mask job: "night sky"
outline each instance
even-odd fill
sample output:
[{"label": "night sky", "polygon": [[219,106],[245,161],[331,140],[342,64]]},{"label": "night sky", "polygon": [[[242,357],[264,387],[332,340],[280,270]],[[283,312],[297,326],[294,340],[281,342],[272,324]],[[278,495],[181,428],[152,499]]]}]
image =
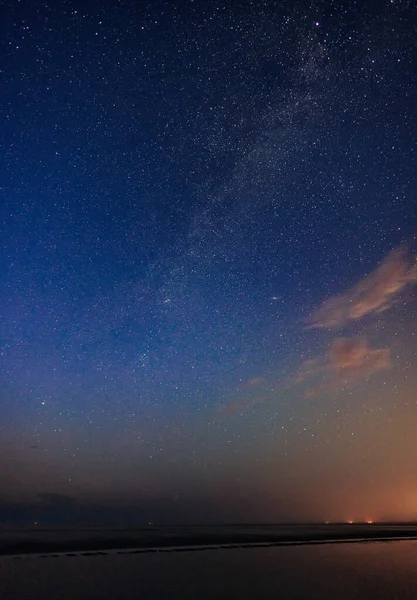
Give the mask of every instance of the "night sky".
[{"label": "night sky", "polygon": [[185,0],[138,2],[131,0],[60,1],[10,0],[1,7],[0,350],[0,522],[43,520],[156,523],[248,521],[417,519],[417,384],[416,89],[416,54],[413,3],[401,0],[300,2],[263,0],[240,2]]}]

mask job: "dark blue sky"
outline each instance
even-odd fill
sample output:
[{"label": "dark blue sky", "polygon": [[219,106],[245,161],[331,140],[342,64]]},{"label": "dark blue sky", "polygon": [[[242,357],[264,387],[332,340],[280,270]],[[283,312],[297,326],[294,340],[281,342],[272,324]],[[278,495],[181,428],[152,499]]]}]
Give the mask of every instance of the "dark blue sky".
[{"label": "dark blue sky", "polygon": [[415,518],[415,502],[399,498],[417,497],[411,423],[415,422],[416,349],[413,292],[417,278],[415,262],[415,44],[411,3],[403,1],[363,2],[159,2],[103,1],[47,3],[28,1],[3,3],[1,78],[1,304],[0,503],[43,514],[54,497],[60,509],[78,505],[93,512],[109,505],[117,515],[121,505],[157,520],[285,519],[398,518]]}]

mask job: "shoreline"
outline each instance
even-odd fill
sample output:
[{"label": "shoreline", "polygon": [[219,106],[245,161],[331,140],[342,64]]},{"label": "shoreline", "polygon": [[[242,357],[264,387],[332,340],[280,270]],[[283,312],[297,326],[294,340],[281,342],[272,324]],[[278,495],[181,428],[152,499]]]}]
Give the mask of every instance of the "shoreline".
[{"label": "shoreline", "polygon": [[[343,525],[324,525],[322,526],[276,527],[254,526],[234,528],[229,526],[199,529],[185,528],[163,528],[151,530],[102,530],[98,529],[18,531],[14,540],[12,531],[8,532],[12,539],[2,540],[0,535],[0,557],[33,555],[82,555],[86,556],[99,553],[121,553],[172,552],[229,548],[262,547],[324,544],[337,543],[362,543],[384,541],[399,541],[407,539],[417,539],[417,526]],[[81,533],[85,535],[82,539],[76,539]],[[44,533],[46,538],[38,539]],[[27,538],[18,540],[22,535]],[[91,532],[89,537],[84,537]]]}]

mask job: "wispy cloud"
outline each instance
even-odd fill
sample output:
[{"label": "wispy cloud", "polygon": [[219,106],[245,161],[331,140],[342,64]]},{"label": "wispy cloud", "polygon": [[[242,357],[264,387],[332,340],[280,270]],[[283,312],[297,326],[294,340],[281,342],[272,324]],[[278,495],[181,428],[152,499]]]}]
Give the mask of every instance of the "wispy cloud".
[{"label": "wispy cloud", "polygon": [[245,381],[240,384],[234,397],[228,404],[224,405],[220,408],[221,412],[225,412],[229,414],[241,413],[271,399],[274,395],[274,391],[271,387],[271,382],[268,383],[268,379],[263,376],[256,376]]},{"label": "wispy cloud", "polygon": [[261,376],[257,376],[250,379],[243,383],[244,384],[240,387],[243,389],[249,389],[256,388],[262,386],[263,386],[267,383],[267,379],[265,377]]},{"label": "wispy cloud", "polygon": [[376,269],[345,293],[327,300],[318,308],[309,320],[308,328],[328,328],[341,327],[366,315],[373,313],[380,313],[390,308],[403,290],[408,286],[417,282],[417,264],[416,257],[410,256],[406,248],[402,246],[391,251]]},{"label": "wispy cloud", "polygon": [[238,413],[242,413],[262,403],[271,399],[271,396],[260,396],[260,397],[238,401],[232,402],[221,407],[221,412],[225,412],[226,414],[231,415]]},{"label": "wispy cloud", "polygon": [[353,380],[369,376],[373,373],[390,367],[390,351],[386,348],[373,349],[368,346],[366,340],[354,338],[341,338],[334,341],[331,346],[328,356],[328,365],[330,370],[338,380]]},{"label": "wispy cloud", "polygon": [[296,383],[307,382],[308,386],[305,391],[305,396],[309,398],[314,397],[320,394],[338,390],[346,386],[352,385],[380,371],[391,368],[390,351],[386,348],[370,348],[365,338],[347,337],[342,337],[333,341],[326,355],[305,361],[301,366],[299,374],[296,379]]}]

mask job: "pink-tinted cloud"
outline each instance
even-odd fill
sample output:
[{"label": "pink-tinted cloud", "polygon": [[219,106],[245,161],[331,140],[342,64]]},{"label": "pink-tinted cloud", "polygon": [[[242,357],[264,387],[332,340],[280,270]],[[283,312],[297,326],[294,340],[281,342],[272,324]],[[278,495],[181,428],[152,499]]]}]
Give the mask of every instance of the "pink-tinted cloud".
[{"label": "pink-tinted cloud", "polygon": [[299,373],[295,379],[295,383],[299,383],[307,379],[313,375],[316,375],[324,370],[324,366],[320,358],[316,358],[312,359],[309,359],[303,362],[300,369]]},{"label": "pink-tinted cloud", "polygon": [[401,247],[391,251],[375,270],[342,295],[328,299],[319,307],[309,320],[308,326],[312,328],[327,327],[325,328],[341,327],[352,321],[359,319],[369,314],[382,312],[390,308],[403,290],[408,286],[417,283],[417,262],[415,257],[409,255],[405,247]]},{"label": "pink-tinted cloud", "polygon": [[331,346],[328,356],[328,365],[330,370],[338,380],[354,380],[368,376],[378,371],[386,369],[390,367],[390,352],[388,348],[373,349],[369,347],[364,339],[350,338],[341,338],[334,341]]},{"label": "pink-tinted cloud", "polygon": [[376,373],[390,368],[390,350],[385,348],[370,348],[364,338],[355,338],[341,337],[332,343],[329,350],[325,356],[306,361],[302,364],[296,383],[306,382],[308,386],[304,393],[306,398],[314,397],[320,394],[338,390],[346,386],[350,386]]}]

